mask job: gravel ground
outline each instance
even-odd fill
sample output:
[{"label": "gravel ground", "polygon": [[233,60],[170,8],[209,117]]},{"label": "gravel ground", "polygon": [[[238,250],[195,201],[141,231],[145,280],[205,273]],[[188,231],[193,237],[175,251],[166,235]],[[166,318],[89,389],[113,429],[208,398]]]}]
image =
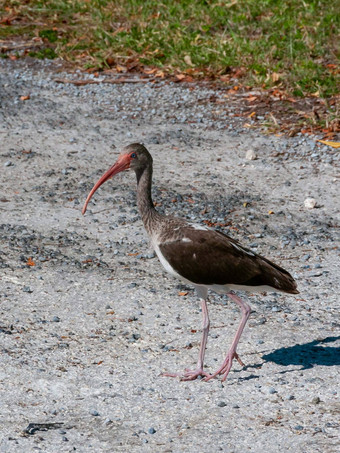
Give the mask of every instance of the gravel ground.
[{"label": "gravel ground", "polygon": [[[339,199],[337,182],[339,153],[317,142],[315,137],[299,136],[289,139],[246,129],[224,97],[224,92],[196,86],[162,83],[76,85],[55,83],[55,78],[83,78],[81,73],[66,74],[58,63],[0,60],[1,191],[0,196],[0,362],[0,452],[218,452],[339,452],[339,324],[336,302],[339,291],[339,267],[336,228]],[[249,247],[286,267],[297,278],[301,295],[295,296],[275,294],[248,296],[253,311],[238,348],[246,367],[242,370],[236,362],[226,382],[184,382],[160,376],[161,371],[179,371],[196,363],[200,336],[201,312],[193,290],[165,273],[151,249],[136,209],[134,174],[124,173],[102,187],[91,202],[86,216],[81,216],[81,206],[94,182],[114,162],[121,147],[136,141],[143,142],[154,155],[154,198],[160,210],[219,227]],[[211,294],[210,309],[212,325],[206,357],[207,368],[213,372],[222,360],[241,317],[237,307],[226,298]],[[315,209],[306,209],[303,203],[308,196],[317,200]],[[245,157],[250,149],[258,156],[254,161]]]}]

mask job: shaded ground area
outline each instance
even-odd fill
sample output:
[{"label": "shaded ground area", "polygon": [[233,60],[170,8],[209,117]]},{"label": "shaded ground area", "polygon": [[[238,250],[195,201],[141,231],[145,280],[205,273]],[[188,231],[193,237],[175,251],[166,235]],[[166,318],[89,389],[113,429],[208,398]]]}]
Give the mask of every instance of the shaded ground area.
[{"label": "shaded ground area", "polygon": [[[334,452],[339,450],[338,397],[339,334],[338,311],[339,277],[338,234],[338,151],[315,141],[322,136],[270,137],[245,128],[235,106],[217,89],[162,82],[77,85],[56,83],[55,79],[83,79],[80,73],[64,73],[58,64],[0,61],[0,117],[2,186],[0,196],[0,362],[1,411],[0,416],[0,451],[73,451],[172,452],[259,451]],[[253,310],[238,350],[246,366],[243,370],[236,363],[224,385],[219,381],[186,383],[159,376],[163,370],[178,371],[195,364],[199,347],[201,315],[193,289],[166,275],[150,248],[136,208],[134,175],[125,173],[103,186],[93,200],[85,217],[80,214],[82,204],[94,182],[114,161],[122,145],[142,140],[154,155],[155,169],[153,193],[158,209],[222,229],[251,248],[289,269],[299,282],[300,295],[296,297],[274,294],[248,297]],[[240,319],[239,310],[225,297],[210,294],[211,328],[205,365],[211,372],[219,365]],[[305,209],[304,200],[312,196],[316,201],[315,209]],[[216,103],[208,99],[223,100],[223,112],[216,116]],[[254,161],[245,158],[250,148],[257,157]]]}]

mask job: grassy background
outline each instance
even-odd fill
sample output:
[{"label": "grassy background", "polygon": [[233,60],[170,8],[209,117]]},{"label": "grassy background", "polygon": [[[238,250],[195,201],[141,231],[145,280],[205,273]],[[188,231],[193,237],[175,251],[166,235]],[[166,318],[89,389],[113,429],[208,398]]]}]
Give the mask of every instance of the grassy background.
[{"label": "grassy background", "polygon": [[123,70],[134,66],[142,70],[144,65],[161,68],[164,73],[184,73],[194,77],[218,78],[225,81],[232,76],[238,78],[243,84],[268,88],[276,86],[295,96],[315,95],[327,98],[337,93],[339,78],[337,47],[339,40],[340,19],[339,0],[162,0],[0,0],[0,40],[19,37],[31,38],[42,37],[47,45],[42,50],[30,52],[33,56],[52,58],[58,56],[87,68],[114,68]]}]

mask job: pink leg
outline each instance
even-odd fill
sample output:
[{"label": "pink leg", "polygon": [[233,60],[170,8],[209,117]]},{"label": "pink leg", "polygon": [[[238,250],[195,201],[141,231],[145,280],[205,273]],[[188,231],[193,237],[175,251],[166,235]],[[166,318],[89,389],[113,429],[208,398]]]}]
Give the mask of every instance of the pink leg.
[{"label": "pink leg", "polygon": [[185,381],[191,380],[195,380],[199,376],[205,376],[207,379],[210,375],[203,370],[205,353],[208,335],[210,323],[207,306],[207,299],[201,299],[201,305],[203,317],[202,329],[203,333],[200,348],[196,369],[192,370],[186,369],[184,373],[163,373],[162,376],[176,377],[180,376],[180,380]]},{"label": "pink leg", "polygon": [[241,336],[251,311],[250,306],[235,294],[231,292],[227,294],[240,308],[242,312],[242,318],[231,346],[228,352],[224,361],[221,366],[216,372],[208,376],[203,380],[207,381],[215,377],[220,374],[223,374],[222,381],[225,381],[228,375],[231,368],[233,359],[236,358],[242,367],[244,365],[236,352],[236,349]]}]

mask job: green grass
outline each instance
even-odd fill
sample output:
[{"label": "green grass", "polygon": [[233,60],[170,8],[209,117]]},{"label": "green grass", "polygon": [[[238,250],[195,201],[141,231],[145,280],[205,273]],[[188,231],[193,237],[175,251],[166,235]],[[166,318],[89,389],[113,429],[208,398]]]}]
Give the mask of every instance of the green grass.
[{"label": "green grass", "polygon": [[18,36],[32,37],[40,36],[53,46],[56,55],[85,67],[104,68],[113,63],[123,65],[133,62],[143,65],[158,67],[167,73],[183,72],[198,77],[217,78],[237,73],[240,83],[268,88],[276,86],[294,95],[302,96],[317,93],[325,98],[337,94],[339,75],[337,47],[340,24],[339,5],[338,0],[163,0],[25,0],[0,0],[0,11],[6,8],[5,17],[16,16],[12,23],[0,26],[0,39]]}]

